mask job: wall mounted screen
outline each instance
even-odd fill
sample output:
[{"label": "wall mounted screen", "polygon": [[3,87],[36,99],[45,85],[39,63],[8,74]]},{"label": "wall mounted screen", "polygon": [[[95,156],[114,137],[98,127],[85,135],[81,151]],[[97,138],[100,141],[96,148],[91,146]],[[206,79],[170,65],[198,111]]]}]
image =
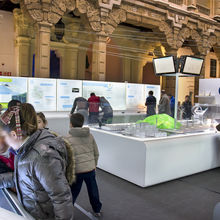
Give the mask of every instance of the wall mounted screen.
[{"label": "wall mounted screen", "polygon": [[202,74],[201,73],[202,68],[204,60],[205,59],[193,57],[187,56],[185,60],[185,62],[181,72],[185,74],[198,75]]},{"label": "wall mounted screen", "polygon": [[167,56],[169,57],[154,58],[153,61],[154,70],[156,75],[169,74],[175,73],[176,72],[175,69],[174,60],[173,56]]}]

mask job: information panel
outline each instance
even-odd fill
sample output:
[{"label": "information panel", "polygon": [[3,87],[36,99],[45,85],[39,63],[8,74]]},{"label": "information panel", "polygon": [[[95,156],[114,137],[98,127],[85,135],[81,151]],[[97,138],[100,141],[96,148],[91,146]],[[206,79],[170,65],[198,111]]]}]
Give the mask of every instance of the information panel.
[{"label": "information panel", "polygon": [[26,102],[27,100],[27,78],[17,77],[2,77],[1,75],[0,80],[0,103],[2,104],[3,108],[7,108],[8,102],[13,99],[16,99],[21,101],[22,102]]},{"label": "information panel", "polygon": [[154,85],[146,84],[145,87],[145,98],[149,97],[148,96],[149,91],[153,91],[154,94],[152,94],[156,97],[157,103],[158,104],[159,104],[161,93],[160,89],[160,85]]},{"label": "information panel", "polygon": [[144,108],[145,104],[145,89],[143,84],[136,84],[128,83],[127,86],[127,95],[126,100],[127,108],[130,109],[140,108]]},{"label": "information panel", "polygon": [[82,96],[82,81],[78,80],[57,80],[57,111],[70,111],[73,105],[74,99]]},{"label": "information panel", "polygon": [[28,102],[31,103],[34,107],[36,111],[56,111],[56,79],[50,79],[36,78],[32,78],[28,80]]},{"label": "information panel", "polygon": [[83,81],[83,97],[87,99],[90,97],[90,93],[93,92],[98,96],[104,96],[110,103],[114,111],[115,110],[125,110],[126,108],[126,87],[125,83],[106,82],[90,81]]},{"label": "information panel", "polygon": [[212,96],[215,100],[214,99],[215,104],[216,104],[220,105],[220,79],[218,78],[216,79],[200,79],[199,82],[199,96],[200,96],[207,99],[206,100],[206,101],[210,101],[208,99],[212,99]]}]

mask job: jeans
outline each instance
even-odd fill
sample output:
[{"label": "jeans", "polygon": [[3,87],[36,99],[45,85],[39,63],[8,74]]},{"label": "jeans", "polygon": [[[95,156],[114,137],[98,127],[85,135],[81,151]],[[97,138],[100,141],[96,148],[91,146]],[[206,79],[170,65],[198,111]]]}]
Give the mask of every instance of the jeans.
[{"label": "jeans", "polygon": [[83,182],[84,180],[86,184],[89,197],[90,203],[94,212],[97,213],[99,213],[101,209],[102,205],[102,204],[99,199],[99,193],[98,188],[95,177],[95,170],[93,170],[93,171],[85,173],[76,174],[76,182],[71,186],[71,190],[73,199],[73,204],[74,204],[80,192]]},{"label": "jeans", "polygon": [[102,123],[109,124],[111,124],[112,123],[113,115],[111,112],[110,114],[108,113],[106,114],[104,114],[102,118]]},{"label": "jeans", "polygon": [[89,122],[90,124],[94,123],[98,123],[99,113],[100,112],[89,112]]}]

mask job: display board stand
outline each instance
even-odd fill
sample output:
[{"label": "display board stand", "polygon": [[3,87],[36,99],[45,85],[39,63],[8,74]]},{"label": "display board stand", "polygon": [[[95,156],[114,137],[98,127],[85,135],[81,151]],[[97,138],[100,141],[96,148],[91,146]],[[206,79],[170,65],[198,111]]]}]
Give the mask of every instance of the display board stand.
[{"label": "display board stand", "polygon": [[175,73],[173,74],[163,74],[162,76],[172,77],[176,77],[175,95],[175,102],[174,117],[174,121],[175,119],[174,125],[174,129],[176,129],[177,118],[178,106],[178,97],[179,77],[195,77],[195,75],[185,74],[179,73]]}]

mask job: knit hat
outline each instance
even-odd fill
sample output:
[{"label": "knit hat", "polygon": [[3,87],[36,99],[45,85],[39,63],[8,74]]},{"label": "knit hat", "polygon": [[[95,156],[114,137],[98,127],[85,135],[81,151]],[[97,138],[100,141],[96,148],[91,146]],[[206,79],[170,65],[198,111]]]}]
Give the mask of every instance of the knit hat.
[{"label": "knit hat", "polygon": [[6,126],[9,125],[13,116],[14,114],[15,116],[16,128],[16,132],[19,140],[20,138],[21,140],[22,136],[21,125],[19,112],[20,110],[20,106],[14,106],[9,108],[4,112],[5,113],[1,115],[0,119]]}]

